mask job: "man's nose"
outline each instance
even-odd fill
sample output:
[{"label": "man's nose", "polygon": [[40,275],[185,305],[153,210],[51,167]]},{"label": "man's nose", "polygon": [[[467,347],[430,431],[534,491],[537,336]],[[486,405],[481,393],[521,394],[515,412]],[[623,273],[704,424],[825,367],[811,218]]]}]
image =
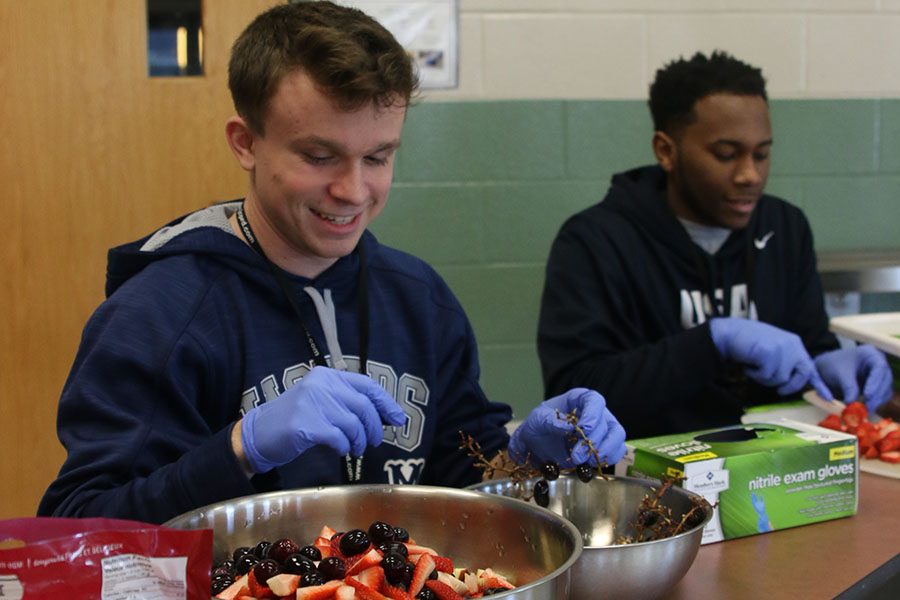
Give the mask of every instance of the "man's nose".
[{"label": "man's nose", "polygon": [[735,174],[735,183],[742,186],[759,186],[763,181],[763,167],[762,163],[758,161],[751,155],[742,158],[739,160]]},{"label": "man's nose", "polygon": [[330,191],[331,195],[340,200],[357,204],[367,201],[367,193],[362,166],[356,162],[345,166],[338,172],[330,187]]}]

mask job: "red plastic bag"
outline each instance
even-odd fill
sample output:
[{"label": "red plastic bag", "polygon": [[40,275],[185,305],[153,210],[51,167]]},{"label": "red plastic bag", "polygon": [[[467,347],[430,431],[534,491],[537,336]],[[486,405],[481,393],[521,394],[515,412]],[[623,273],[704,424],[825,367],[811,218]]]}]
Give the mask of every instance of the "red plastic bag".
[{"label": "red plastic bag", "polygon": [[0,599],[57,598],[87,598],[107,600],[172,600],[210,598],[210,572],[212,560],[212,530],[178,530],[134,521],[93,518],[81,519],[36,517],[0,521]]}]

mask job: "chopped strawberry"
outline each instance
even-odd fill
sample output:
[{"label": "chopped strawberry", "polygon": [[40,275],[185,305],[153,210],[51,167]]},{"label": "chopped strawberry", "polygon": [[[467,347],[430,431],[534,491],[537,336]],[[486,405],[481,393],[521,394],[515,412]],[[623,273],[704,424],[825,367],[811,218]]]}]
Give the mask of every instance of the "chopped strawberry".
[{"label": "chopped strawberry", "polygon": [[881,439],[900,439],[900,426],[898,426],[898,429],[882,429],[881,432],[882,434]]},{"label": "chopped strawberry", "polygon": [[265,583],[259,582],[256,578],[254,569],[251,569],[248,573],[248,581],[249,595],[259,599],[272,598],[276,597],[274,593]]},{"label": "chopped strawberry", "polygon": [[335,533],[329,540],[331,547],[333,556],[339,556],[345,558],[343,554],[340,550],[340,540],[343,534],[344,533]]},{"label": "chopped strawberry", "polygon": [[437,551],[429,547],[408,543],[404,545],[406,545],[408,552],[409,556],[417,555],[425,553],[437,556],[440,554]]},{"label": "chopped strawberry", "polygon": [[454,568],[452,559],[448,557],[434,556],[435,565],[437,570],[442,572],[449,573],[453,573]]},{"label": "chopped strawberry", "polygon": [[380,590],[386,577],[383,569],[379,564],[365,569],[353,576],[364,584],[373,589]]},{"label": "chopped strawberry", "polygon": [[300,576],[286,573],[282,573],[269,578],[266,582],[266,584],[276,596],[283,596],[294,595],[299,586]]},{"label": "chopped strawberry", "polygon": [[332,580],[324,584],[315,586],[300,587],[296,591],[296,600],[324,600],[333,598],[336,590],[344,583],[339,580]]},{"label": "chopped strawberry", "polygon": [[495,576],[493,577],[489,577],[484,580],[483,585],[484,588],[491,588],[502,587],[508,589],[514,589],[514,586],[507,581],[503,578]]},{"label": "chopped strawberry", "polygon": [[411,595],[406,590],[396,587],[385,581],[381,588],[383,594],[392,600],[413,600]]},{"label": "chopped strawberry", "polygon": [[830,414],[818,423],[819,426],[839,431],[843,431],[844,427],[843,423],[839,415],[834,414]]},{"label": "chopped strawberry", "polygon": [[437,596],[439,600],[463,600],[463,597],[457,593],[448,585],[438,580],[429,580],[425,582],[425,586],[433,592]]},{"label": "chopped strawberry", "polygon": [[316,538],[313,544],[316,548],[320,550],[322,558],[327,558],[331,556],[336,555],[332,547],[329,539],[322,536]]},{"label": "chopped strawberry", "polygon": [[323,525],[317,537],[323,537],[330,540],[337,532],[336,530],[327,525]]},{"label": "chopped strawberry", "polygon": [[461,580],[453,576],[453,574],[440,571],[437,574],[437,580],[447,585],[457,593],[463,596],[467,595],[469,591],[467,585]]},{"label": "chopped strawberry", "polygon": [[[865,450],[863,456],[868,459],[874,459],[879,457],[879,452],[876,446],[871,446]],[[862,453],[862,448],[861,451]]]},{"label": "chopped strawberry", "polygon": [[250,594],[248,583],[249,576],[246,574],[238,578],[233,584],[232,584],[215,596],[215,598],[222,600],[235,600],[240,596],[245,596]]},{"label": "chopped strawberry", "polygon": [[356,592],[356,598],[359,600],[390,600],[379,592],[373,589],[351,576],[347,576],[344,581],[344,583],[353,587]]},{"label": "chopped strawberry", "polygon": [[896,464],[900,463],[900,450],[893,450],[895,451],[884,452],[879,455],[879,459],[885,462]]},{"label": "chopped strawberry", "polygon": [[846,405],[842,412],[841,417],[848,429],[858,427],[861,422],[868,420],[868,410],[863,402],[855,401]]},{"label": "chopped strawberry", "polygon": [[469,596],[472,597],[472,595],[479,592],[478,578],[477,575],[466,570],[463,574],[463,580],[466,585],[469,592]]},{"label": "chopped strawberry", "polygon": [[382,555],[380,551],[374,548],[370,548],[367,552],[347,558],[346,563],[347,567],[346,572],[347,575],[354,575],[370,567],[380,564],[382,559]]},{"label": "chopped strawberry", "polygon": [[497,587],[501,587],[509,589],[513,589],[515,587],[503,576],[497,573],[490,568],[486,568],[478,573],[480,582],[482,589]]},{"label": "chopped strawberry", "polygon": [[343,584],[335,590],[335,600],[356,600],[356,589],[349,585]]},{"label": "chopped strawberry", "polygon": [[880,453],[891,452],[889,451],[900,450],[900,438],[886,438],[877,442],[875,445]]},{"label": "chopped strawberry", "polygon": [[432,572],[436,567],[433,557],[429,554],[422,554],[420,558],[416,563],[412,579],[409,588],[410,595],[414,597],[421,591]]},{"label": "chopped strawberry", "polygon": [[[878,430],[882,438],[895,436],[900,438],[900,423],[893,422],[889,422],[888,424],[878,428]],[[881,423],[885,421],[891,421],[888,419],[882,419]]]}]

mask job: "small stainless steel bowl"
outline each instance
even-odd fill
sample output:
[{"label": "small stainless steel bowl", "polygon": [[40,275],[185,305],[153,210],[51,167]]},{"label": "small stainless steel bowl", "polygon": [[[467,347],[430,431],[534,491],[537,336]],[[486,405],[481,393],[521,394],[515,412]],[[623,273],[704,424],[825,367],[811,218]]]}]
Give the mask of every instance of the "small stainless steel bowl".
[{"label": "small stainless steel bowl", "polygon": [[[573,523],[581,532],[584,549],[580,558],[572,569],[572,600],[600,597],[623,599],[643,599],[660,597],[670,590],[686,573],[696,557],[702,538],[702,530],[713,514],[712,507],[700,496],[679,487],[672,487],[663,494],[662,503],[671,509],[674,517],[683,516],[698,501],[703,508],[703,519],[699,524],[676,536],[654,541],[617,545],[616,541],[623,536],[633,536],[638,507],[645,496],[661,486],[659,481],[628,477],[596,478],[587,484],[571,476],[563,476],[550,484],[550,503],[548,508]],[[476,484],[469,489],[502,496],[514,496],[520,492],[513,480],[503,479]],[[536,479],[525,482],[529,489]]]},{"label": "small stainless steel bowl", "polygon": [[375,520],[406,528],[418,544],[425,545],[454,560],[455,567],[490,568],[504,575],[517,585],[517,589],[490,597],[525,600],[560,600],[579,597],[570,594],[570,569],[582,553],[581,534],[571,523],[549,510],[516,499],[451,488],[425,486],[353,485],[294,490],[255,495],[207,506],[181,515],[167,522],[166,526],[182,529],[212,528],[213,532],[213,561],[217,562],[229,557],[235,548],[255,545],[260,541],[290,537],[301,545],[312,543],[324,524],[341,531],[357,528],[365,529]]}]

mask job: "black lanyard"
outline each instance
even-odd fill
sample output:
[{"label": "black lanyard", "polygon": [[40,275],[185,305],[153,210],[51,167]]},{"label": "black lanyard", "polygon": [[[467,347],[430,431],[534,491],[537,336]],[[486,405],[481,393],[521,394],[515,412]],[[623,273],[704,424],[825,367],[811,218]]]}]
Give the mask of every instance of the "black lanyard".
[{"label": "black lanyard", "polygon": [[[324,356],[306,325],[300,308],[283,271],[268,258],[255,235],[246,216],[242,201],[236,212],[236,218],[243,234],[248,243],[266,262],[292,308],[309,346],[314,363],[319,366],[327,366]],[[361,240],[357,247],[359,263],[358,288],[358,319],[360,352],[359,361],[359,372],[366,375],[369,330],[367,264],[364,245]],[[348,455],[344,457],[345,477],[347,482],[359,482],[362,476],[362,457],[353,457]]]}]

